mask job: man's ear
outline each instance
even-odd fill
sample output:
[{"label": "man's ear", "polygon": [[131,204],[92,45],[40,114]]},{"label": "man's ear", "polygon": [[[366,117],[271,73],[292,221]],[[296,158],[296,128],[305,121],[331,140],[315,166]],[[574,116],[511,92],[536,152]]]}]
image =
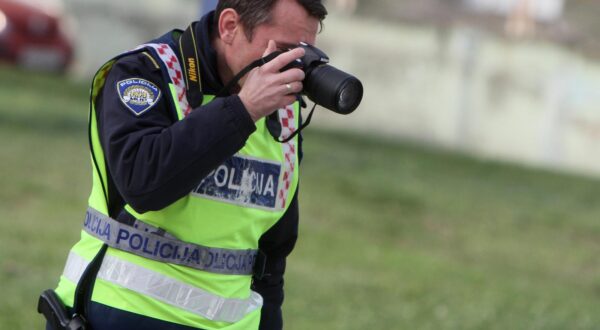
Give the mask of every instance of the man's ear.
[{"label": "man's ear", "polygon": [[226,44],[231,44],[233,41],[236,34],[240,32],[241,24],[239,18],[239,14],[235,10],[231,8],[227,8],[221,12],[218,23],[218,28],[220,39]]}]

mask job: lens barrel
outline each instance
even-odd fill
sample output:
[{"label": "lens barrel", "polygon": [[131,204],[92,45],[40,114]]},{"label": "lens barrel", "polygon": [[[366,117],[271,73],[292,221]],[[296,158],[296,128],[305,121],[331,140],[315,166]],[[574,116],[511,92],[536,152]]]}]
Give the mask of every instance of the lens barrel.
[{"label": "lens barrel", "polygon": [[326,64],[322,64],[311,68],[307,70],[304,82],[304,92],[309,99],[318,104],[330,110],[340,114],[348,114],[353,112],[359,105],[362,99],[363,93],[363,87],[361,82],[355,77],[332,66]]}]

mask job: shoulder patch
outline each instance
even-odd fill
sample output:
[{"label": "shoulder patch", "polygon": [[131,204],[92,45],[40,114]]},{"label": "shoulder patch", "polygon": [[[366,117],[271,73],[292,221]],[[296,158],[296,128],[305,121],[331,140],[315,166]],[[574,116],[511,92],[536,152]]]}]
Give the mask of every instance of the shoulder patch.
[{"label": "shoulder patch", "polygon": [[124,105],[132,111],[137,117],[149,110],[157,103],[161,96],[161,90],[153,83],[144,79],[138,78],[130,78],[118,82],[116,87],[120,98]]}]

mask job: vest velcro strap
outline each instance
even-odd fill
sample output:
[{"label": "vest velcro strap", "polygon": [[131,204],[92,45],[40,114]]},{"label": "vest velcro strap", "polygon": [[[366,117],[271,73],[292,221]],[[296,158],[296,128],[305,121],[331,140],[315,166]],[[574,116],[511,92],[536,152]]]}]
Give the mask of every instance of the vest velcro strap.
[{"label": "vest velcro strap", "polygon": [[[228,298],[220,296],[146,268],[110,255],[106,255],[98,273],[97,278],[133,291],[195,314],[212,321],[234,323],[240,321],[248,314],[262,307],[263,300],[259,293],[252,291],[247,299]],[[70,281],[77,283],[83,272],[89,262],[77,254],[70,252],[63,274]]]},{"label": "vest velcro strap", "polygon": [[260,280],[265,276],[267,257],[265,253],[263,251],[259,250],[257,256],[255,260],[254,271],[254,275],[255,279]]},{"label": "vest velcro strap", "polygon": [[259,250],[249,249],[245,250],[208,247],[182,241],[155,227],[137,220],[133,227],[119,222],[90,207],[87,211],[83,227],[84,231],[102,241],[111,247],[153,260],[189,267],[209,272],[230,275],[252,275]]}]

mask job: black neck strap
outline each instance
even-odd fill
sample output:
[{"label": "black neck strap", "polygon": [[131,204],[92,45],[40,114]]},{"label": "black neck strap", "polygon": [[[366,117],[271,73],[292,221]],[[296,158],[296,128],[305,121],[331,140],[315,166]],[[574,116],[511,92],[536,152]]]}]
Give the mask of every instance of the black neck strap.
[{"label": "black neck strap", "polygon": [[196,33],[196,25],[199,22],[194,22],[184,31],[179,40],[180,53],[183,61],[183,67],[186,85],[186,91],[188,102],[193,109],[202,105],[203,98],[200,71],[200,63],[198,53],[198,41]]}]

